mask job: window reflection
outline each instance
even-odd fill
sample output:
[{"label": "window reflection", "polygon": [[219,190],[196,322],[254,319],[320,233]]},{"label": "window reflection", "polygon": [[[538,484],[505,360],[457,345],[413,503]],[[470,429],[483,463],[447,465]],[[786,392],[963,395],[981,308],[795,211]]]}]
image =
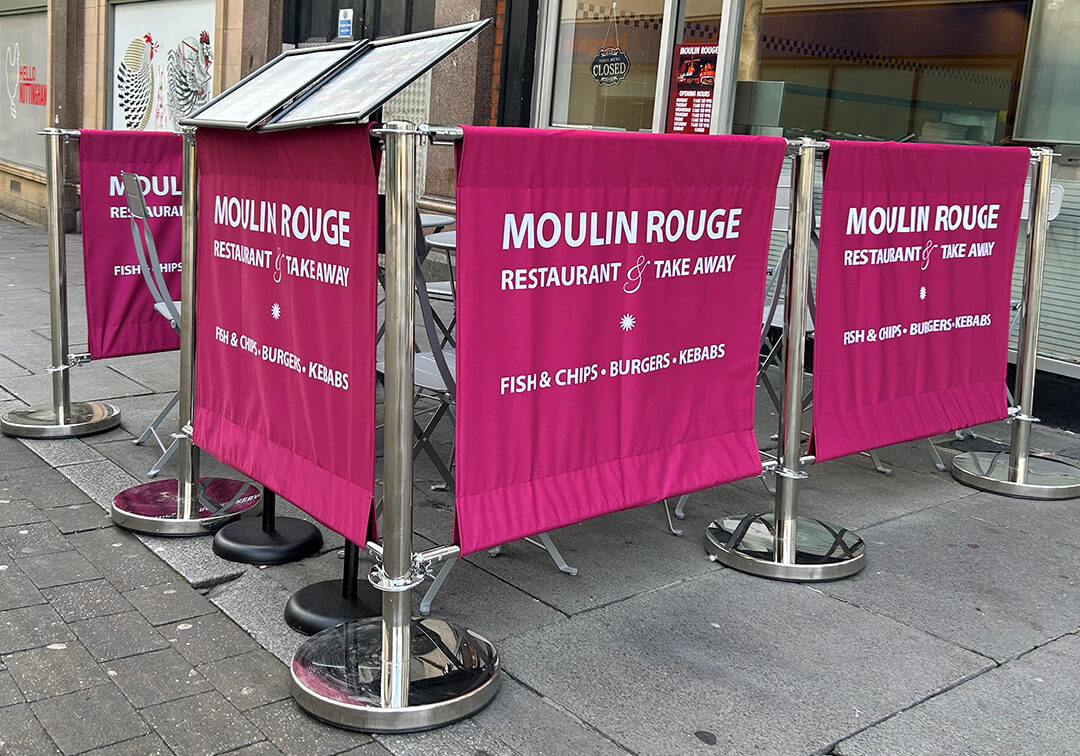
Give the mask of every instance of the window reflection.
[{"label": "window reflection", "polygon": [[968,144],[998,143],[1010,137],[1025,37],[1026,2],[952,2],[932,4],[901,4],[891,0],[857,3],[830,2],[810,4],[801,0],[765,0],[758,54],[761,80],[786,82],[773,117],[788,135],[807,133],[835,138],[906,140]]}]

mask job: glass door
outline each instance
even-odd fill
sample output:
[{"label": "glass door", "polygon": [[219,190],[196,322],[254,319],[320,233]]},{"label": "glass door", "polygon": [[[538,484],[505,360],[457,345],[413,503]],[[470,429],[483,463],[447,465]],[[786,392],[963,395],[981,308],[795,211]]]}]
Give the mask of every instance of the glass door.
[{"label": "glass door", "polygon": [[666,32],[665,7],[673,5],[673,0],[625,0],[590,2],[583,0],[563,0],[548,12],[556,16],[548,21],[548,34],[538,78],[547,85],[537,120],[540,126],[601,129],[627,131],[654,131],[658,74]]}]

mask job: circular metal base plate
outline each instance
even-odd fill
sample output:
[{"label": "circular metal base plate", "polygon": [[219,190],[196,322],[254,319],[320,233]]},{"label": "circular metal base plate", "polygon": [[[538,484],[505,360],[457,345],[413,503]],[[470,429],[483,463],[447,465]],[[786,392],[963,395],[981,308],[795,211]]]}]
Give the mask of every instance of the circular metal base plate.
[{"label": "circular metal base plate", "polygon": [[1067,499],[1080,497],[1080,468],[1059,460],[1035,456],[1029,457],[1027,478],[1023,483],[1009,480],[1009,452],[968,452],[953,457],[952,473],[954,478],[964,484],[980,490],[1021,498],[1046,500]]},{"label": "circular metal base plate", "polygon": [[488,704],[497,690],[501,679],[498,656],[492,644],[482,637],[438,619],[425,618],[412,621],[412,659],[410,674],[409,707],[384,709],[381,705],[381,669],[383,624],[380,617],[346,623],[320,633],[305,641],[294,655],[291,666],[293,695],[299,705],[315,718],[342,728],[372,732],[407,732],[429,729],[451,723],[472,715]]},{"label": "circular metal base plate", "polygon": [[210,534],[244,514],[257,514],[261,509],[261,493],[257,487],[239,480],[223,478],[201,478],[201,494],[196,518],[184,519],[177,517],[178,480],[173,479],[159,480],[126,489],[116,496],[111,507],[111,517],[115,524],[126,529],[147,534],[165,536],[190,536]]},{"label": "circular metal base plate", "polygon": [[59,439],[85,436],[107,431],[119,425],[121,420],[121,411],[113,405],[101,402],[93,401],[71,403],[69,423],[58,423],[54,408],[50,405],[39,405],[21,409],[12,410],[0,416],[0,430],[4,435],[25,438]]},{"label": "circular metal base plate", "polygon": [[807,517],[798,517],[796,523],[796,555],[794,564],[779,563],[774,558],[773,513],[728,517],[712,522],[707,528],[706,550],[718,561],[732,568],[758,576],[789,581],[809,582],[835,580],[857,574],[865,565],[865,543],[856,533]]},{"label": "circular metal base plate", "polygon": [[357,598],[350,600],[344,598],[342,580],[325,581],[309,585],[293,593],[287,602],[284,614],[286,622],[292,629],[307,635],[313,635],[347,621],[381,616],[382,596],[366,579],[357,580]]},{"label": "circular metal base plate", "polygon": [[216,555],[229,561],[261,565],[280,564],[297,561],[312,555],[321,548],[323,541],[321,532],[312,523],[293,517],[276,517],[273,531],[268,532],[263,529],[261,518],[246,518],[229,523],[216,532],[213,542],[213,550]]}]

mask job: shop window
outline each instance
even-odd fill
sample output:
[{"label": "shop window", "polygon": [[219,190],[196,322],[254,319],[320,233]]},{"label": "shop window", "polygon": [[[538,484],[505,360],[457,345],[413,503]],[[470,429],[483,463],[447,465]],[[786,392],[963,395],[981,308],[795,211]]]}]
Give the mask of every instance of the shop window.
[{"label": "shop window", "polygon": [[564,0],[561,4],[556,46],[551,116],[552,126],[582,126],[631,131],[652,131],[657,72],[662,35],[664,0],[619,0],[615,3]]},{"label": "shop window", "polygon": [[1027,4],[1021,1],[914,4],[885,0],[872,0],[858,4],[825,3],[809,8],[796,0],[765,0],[757,64],[760,81],[784,82],[783,87],[757,87],[776,106],[738,114],[741,129],[760,132],[773,125],[789,136],[805,134],[835,138],[871,139],[978,144],[1000,143],[1010,138],[1024,48]]}]

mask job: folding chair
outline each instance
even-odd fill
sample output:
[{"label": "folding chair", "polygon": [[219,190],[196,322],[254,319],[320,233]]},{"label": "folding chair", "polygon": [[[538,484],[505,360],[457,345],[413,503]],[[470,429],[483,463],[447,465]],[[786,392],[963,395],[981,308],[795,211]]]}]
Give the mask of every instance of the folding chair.
[{"label": "folding chair", "polygon": [[[161,273],[161,267],[154,240],[148,221],[149,214],[137,174],[121,172],[125,197],[131,219],[131,230],[141,273],[155,303],[154,308],[159,315],[167,319],[175,331],[179,334],[181,321],[179,301],[173,300]],[[176,451],[179,439],[175,439],[166,447],[157,429],[180,399],[177,390],[154,419],[134,442],[138,445],[153,437],[163,453],[147,473],[148,478],[155,477]]]},{"label": "folding chair", "polygon": [[[428,283],[421,268],[427,249],[418,213],[416,219],[415,292],[420,301],[420,310],[429,349],[418,351],[414,356],[414,373],[415,399],[434,401],[435,405],[426,423],[422,425],[414,419],[414,460],[422,451],[432,461],[450,492],[454,490],[453,462],[446,464],[432,442],[433,434],[444,418],[455,419],[456,392],[455,367],[455,350],[441,341],[432,310]],[[456,557],[444,562],[421,601],[419,609],[421,614],[427,615],[435,597],[447,578],[456,561]],[[567,574],[576,575],[577,569],[568,565],[546,532],[534,539],[523,539],[546,550],[559,569]],[[375,366],[380,378],[385,375],[385,363],[380,362]],[[488,553],[498,554],[498,548]]]}]

